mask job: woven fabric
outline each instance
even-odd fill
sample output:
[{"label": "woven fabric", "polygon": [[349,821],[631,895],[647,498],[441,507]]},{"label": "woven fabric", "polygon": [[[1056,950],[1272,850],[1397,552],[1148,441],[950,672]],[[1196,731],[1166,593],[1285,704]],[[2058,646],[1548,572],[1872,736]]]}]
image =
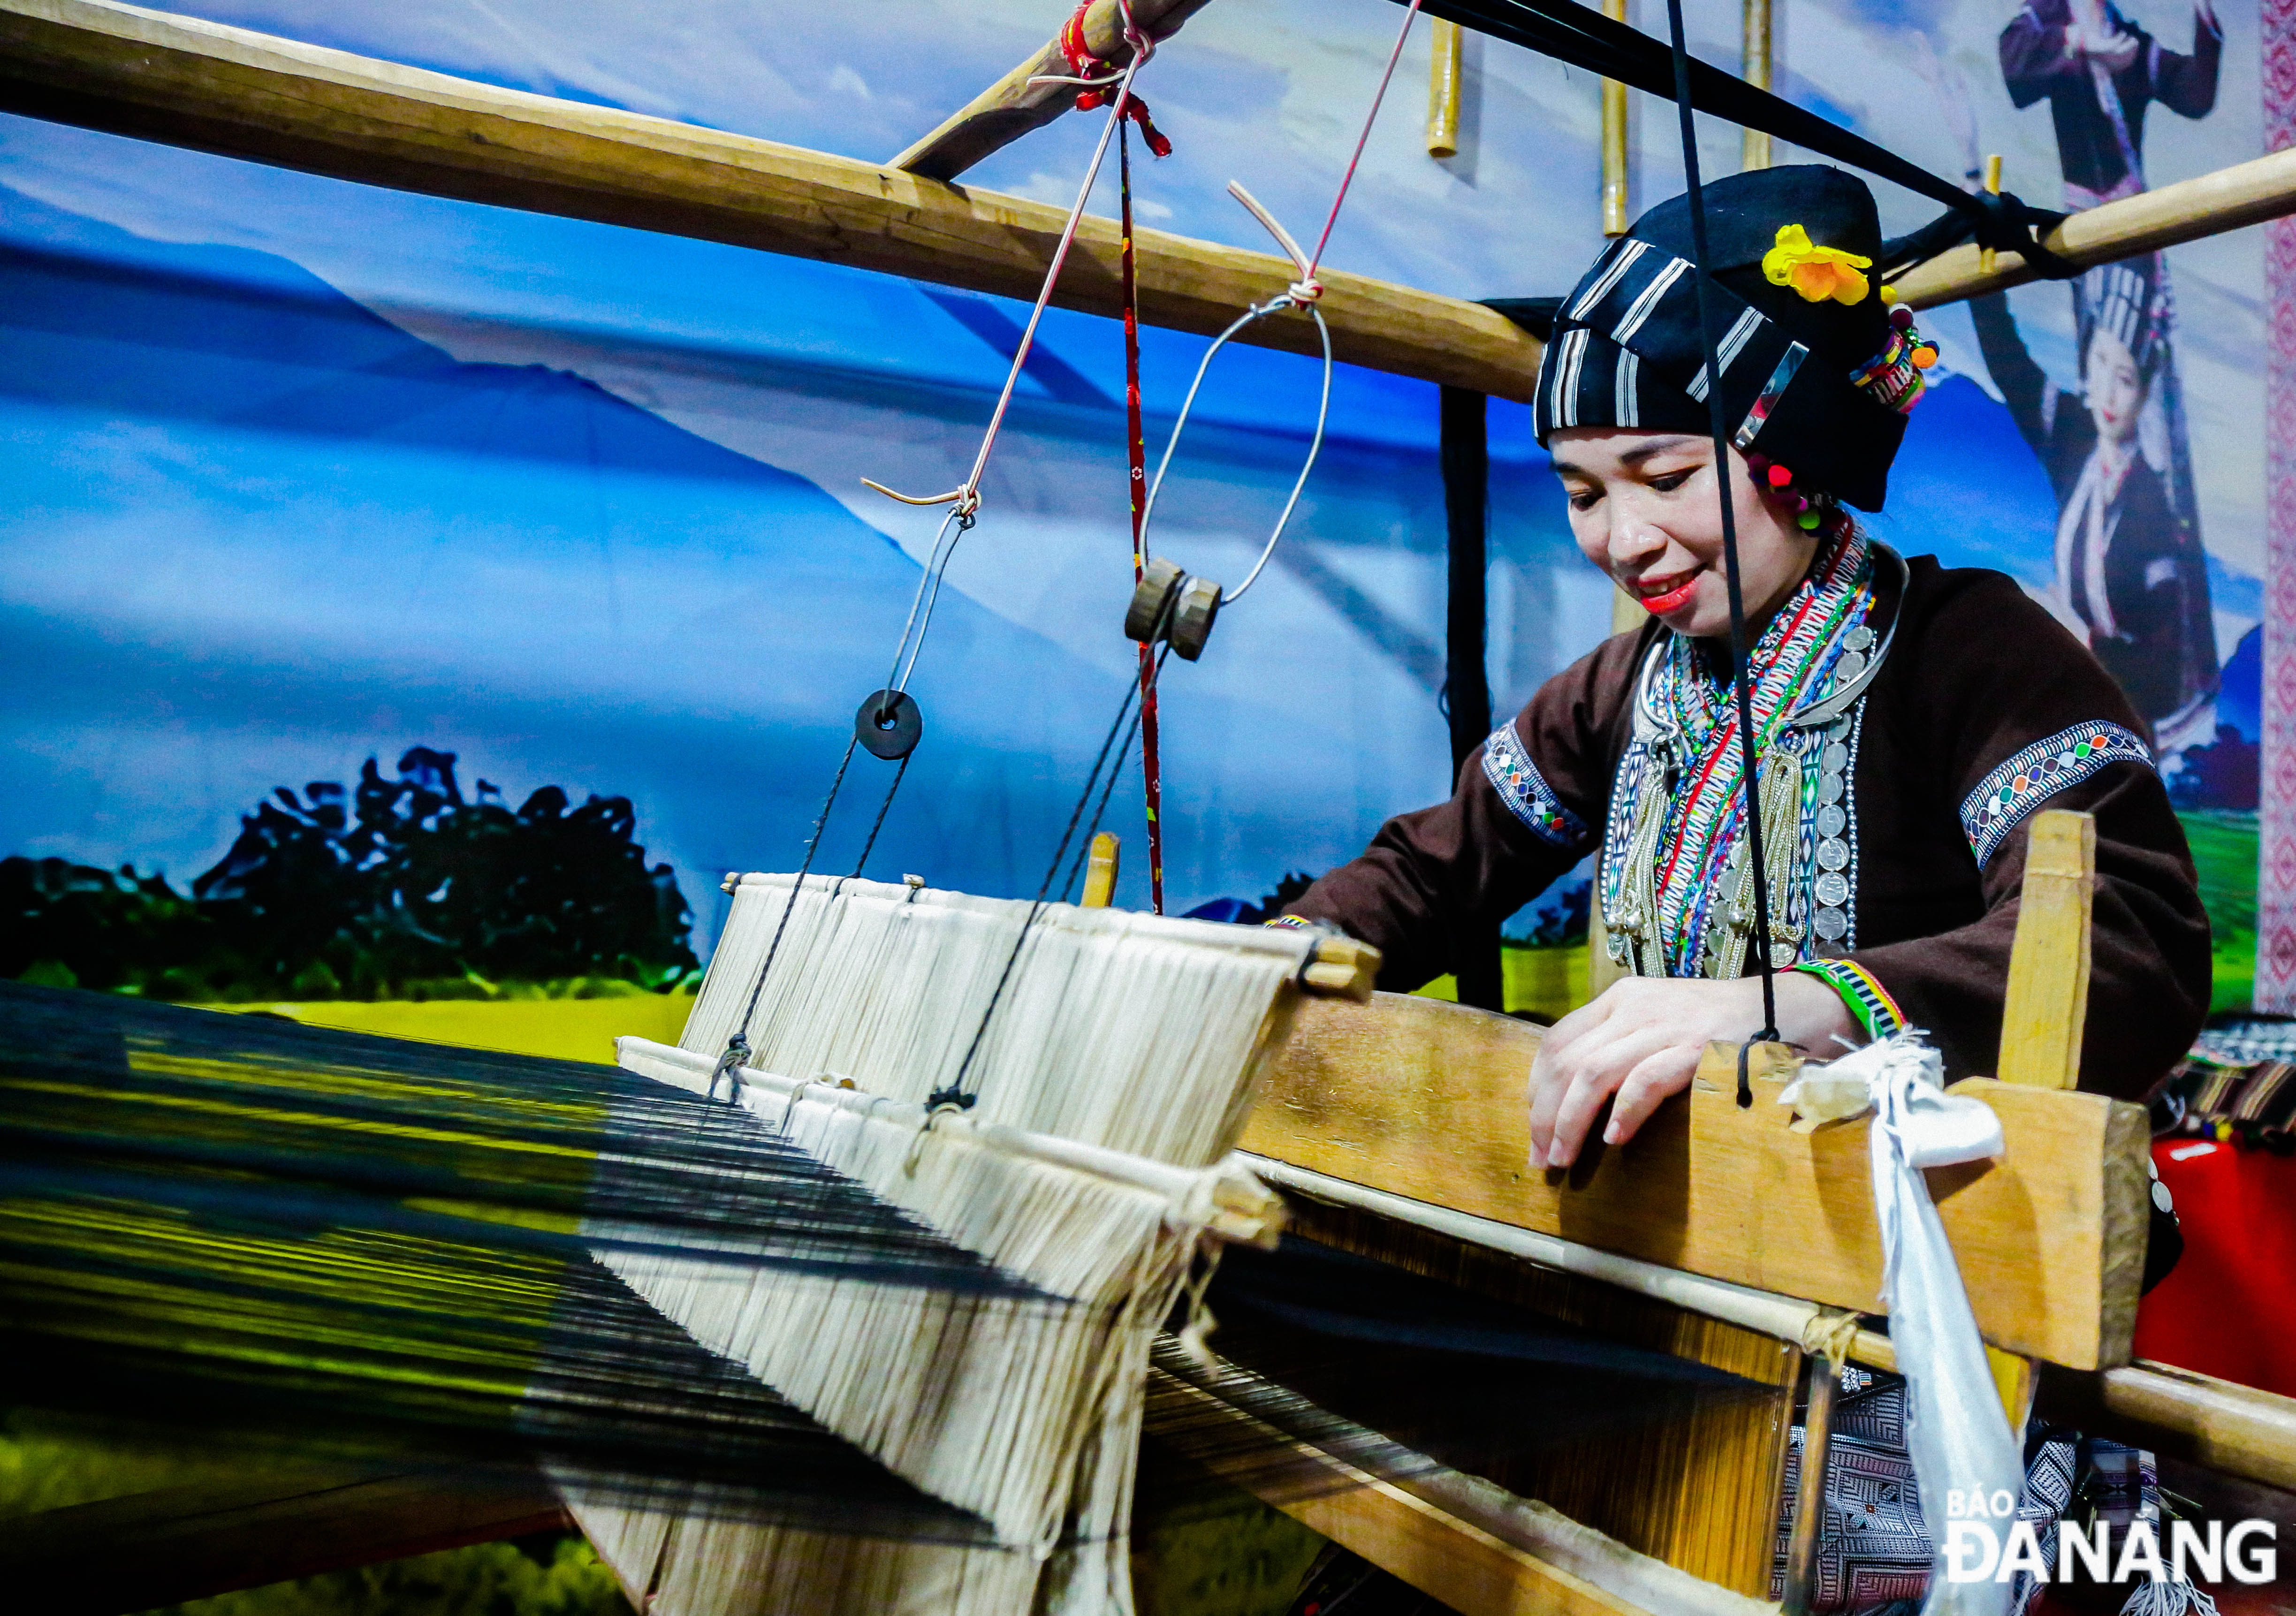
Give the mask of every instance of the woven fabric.
[{"label": "woven fabric", "polygon": [[1905,1026],[1904,1015],[1894,999],[1871,972],[1847,958],[1807,961],[1794,969],[1817,977],[1833,988],[1860,1024],[1871,1042],[1892,1036]]}]

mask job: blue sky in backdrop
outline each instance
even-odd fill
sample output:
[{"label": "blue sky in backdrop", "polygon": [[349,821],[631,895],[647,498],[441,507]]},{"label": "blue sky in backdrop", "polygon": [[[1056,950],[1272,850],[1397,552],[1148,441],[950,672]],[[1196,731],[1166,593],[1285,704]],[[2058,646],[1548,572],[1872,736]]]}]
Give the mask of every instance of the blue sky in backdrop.
[{"label": "blue sky in backdrop", "polygon": [[[515,795],[545,783],[627,794],[705,917],[715,872],[791,865],[861,695],[880,683],[934,526],[858,485],[947,488],[963,476],[1026,308],[857,271],[338,183],[15,119],[0,119],[0,458],[15,496],[0,517],[0,849],[194,872],[229,842],[236,814],[274,784],[347,777],[364,756],[430,743]],[[1444,790],[1442,511],[1432,387],[1341,367],[1326,453],[1275,567],[1166,690],[1170,882],[1182,906],[1336,863],[1387,816]],[[1128,586],[1118,333],[1111,323],[1054,311],[939,607],[916,684],[931,729],[873,867],[988,892],[1030,891],[1119,695],[1130,650],[1116,630]],[[1040,40],[1051,14],[1036,5],[687,6],[447,0],[317,5],[271,3],[189,6],[198,15],[423,65],[872,158],[884,158]],[[1593,249],[1595,86],[1554,64],[1478,43],[1464,154],[1440,165],[1417,150],[1424,45],[1414,46],[1331,252],[1334,264],[1474,296],[1562,291]],[[1240,176],[1299,231],[1318,219],[1401,10],[1383,0],[1220,0],[1154,62],[1144,86],[1179,152],[1143,174],[1144,212],[1165,228],[1260,246],[1222,187]],[[1997,5],[1787,4],[1781,39],[1788,92],[1950,172],[1926,79],[1905,66],[1915,28],[1973,91],[1988,146],[2054,178],[2046,127],[1982,96]],[[1160,544],[1218,578],[1247,570],[1305,451],[1316,367],[1292,357],[1235,349],[1220,357],[1159,513]],[[1974,368],[1923,405],[1879,529],[1898,545],[2046,582],[2055,513],[2045,480]],[[2187,376],[2226,647],[2252,622],[2261,473],[2253,242],[2240,237],[2178,255]],[[1494,405],[1493,685],[1509,705],[1600,636],[1609,597],[1573,552],[1522,409]],[[2224,107],[2203,126],[2157,120],[2155,181],[2253,154],[2253,12],[2232,26]],[[1066,202],[1094,124],[1072,118],[984,165],[979,183]],[[1154,331],[1144,336],[1151,444],[1159,444],[1202,343]],[[2044,363],[2068,364],[2062,290],[2033,288],[2017,307]],[[1644,195],[1677,189],[1664,119],[1641,115]],[[830,842],[831,865],[859,837],[879,776],[863,775]],[[1735,4],[1693,4],[1693,39],[1732,39]],[[1727,168],[1735,132],[1714,128],[1704,160]],[[1974,357],[1941,320],[1949,360]]]}]

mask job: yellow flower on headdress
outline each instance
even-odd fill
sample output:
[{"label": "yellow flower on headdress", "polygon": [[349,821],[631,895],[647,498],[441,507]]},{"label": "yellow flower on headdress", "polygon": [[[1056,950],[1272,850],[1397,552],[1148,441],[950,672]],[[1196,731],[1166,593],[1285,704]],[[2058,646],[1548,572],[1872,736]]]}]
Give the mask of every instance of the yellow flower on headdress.
[{"label": "yellow flower on headdress", "polygon": [[1802,225],[1783,226],[1776,234],[1776,245],[1764,255],[1761,265],[1767,279],[1775,285],[1790,286],[1807,300],[1816,302],[1830,299],[1851,306],[1868,295],[1869,279],[1860,272],[1870,267],[1873,260],[1836,249],[1813,244]]}]

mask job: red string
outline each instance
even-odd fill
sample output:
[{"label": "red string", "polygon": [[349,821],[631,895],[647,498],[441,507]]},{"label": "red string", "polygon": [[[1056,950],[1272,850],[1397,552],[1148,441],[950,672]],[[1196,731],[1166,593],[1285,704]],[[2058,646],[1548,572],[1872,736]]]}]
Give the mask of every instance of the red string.
[{"label": "red string", "polygon": [[[1058,44],[1073,74],[1079,78],[1100,78],[1115,71],[1111,64],[1091,54],[1084,31],[1084,21],[1092,0],[1083,0],[1061,29]],[[1138,126],[1152,154],[1160,159],[1169,155],[1172,149],[1169,140],[1157,129],[1146,105],[1135,92],[1128,96],[1123,116]],[[1109,87],[1086,88],[1078,95],[1075,104],[1078,111],[1091,111],[1107,103],[1112,92]]]},{"label": "red string", "polygon": [[[1144,574],[1144,528],[1147,484],[1140,374],[1136,287],[1128,132],[1119,127],[1120,277],[1126,370],[1126,397],[1131,525],[1136,584]],[[1149,644],[1139,646],[1142,756],[1152,913],[1163,914],[1163,870],[1158,713],[1153,659]]]}]

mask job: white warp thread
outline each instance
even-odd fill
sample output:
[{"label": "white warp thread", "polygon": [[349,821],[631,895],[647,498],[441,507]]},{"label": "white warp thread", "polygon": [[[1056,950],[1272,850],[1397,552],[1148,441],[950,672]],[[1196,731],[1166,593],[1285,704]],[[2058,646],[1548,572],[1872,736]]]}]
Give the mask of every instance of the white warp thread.
[{"label": "white warp thread", "polygon": [[[681,1253],[601,1250],[599,1258],[667,1317],[915,1486],[988,1522],[995,1546],[848,1543],[830,1534],[709,1518],[671,1497],[641,1507],[569,1495],[569,1502],[627,1582],[656,1586],[653,1616],[750,1616],[915,1612],[1122,1616],[1131,1609],[1126,1543],[1150,1344],[1212,1227],[1250,1232],[1256,1180],[1222,1159],[1242,1127],[1264,1058],[1283,1031],[1286,990],[1314,949],[1313,936],[1048,905],[1022,933],[1032,906],[860,882],[807,881],[751,1013],[752,989],[792,889],[787,876],[747,877],[678,1050],[623,1039],[624,1066],[693,1092],[708,1087],[728,1037],[746,1021],[750,1049],[739,1103],[808,1153],[1054,1300],[952,1294]],[[929,1127],[921,1103],[963,1076],[979,1102],[948,1127]],[[996,1013],[968,1068],[965,1058],[994,996]],[[996,986],[1017,939],[1023,947],[1000,997]]]},{"label": "white warp thread", "polygon": [[1923,1616],[2004,1616],[2012,1591],[2007,1582],[1947,1580],[1948,1496],[2012,1500],[2009,1516],[1988,1520],[2005,1535],[2023,1480],[2018,1439],[2010,1430],[1953,1252],[1923,1176],[1923,1169],[1997,1157],[2004,1146],[1999,1118],[1980,1100],[1944,1093],[1939,1055],[1910,1029],[1806,1071],[1778,1099],[1822,1121],[1874,1112],[1869,1137],[1872,1178],[1884,1257],[1883,1288],[1899,1372],[1906,1378],[1906,1436],[1927,1530],[1938,1548]]}]

